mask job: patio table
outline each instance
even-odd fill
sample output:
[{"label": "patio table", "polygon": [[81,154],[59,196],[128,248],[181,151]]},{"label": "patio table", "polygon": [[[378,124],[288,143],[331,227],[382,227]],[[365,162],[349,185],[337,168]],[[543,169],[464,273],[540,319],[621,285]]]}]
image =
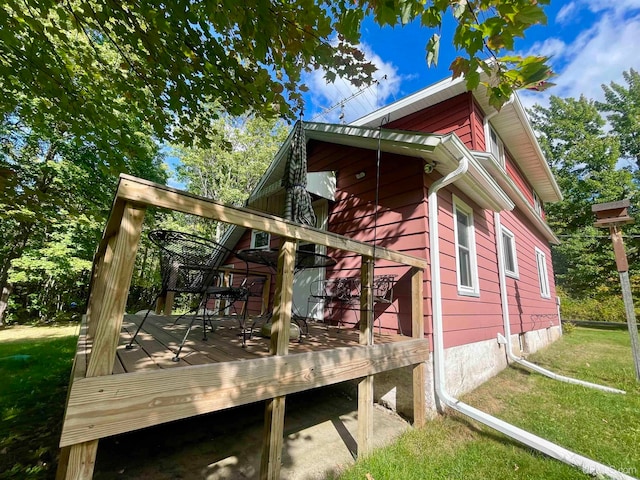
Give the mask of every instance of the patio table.
[{"label": "patio table", "polygon": [[[294,267],[294,275],[305,269],[329,267],[336,265],[337,261],[327,255],[317,253],[314,251],[297,249]],[[246,249],[235,252],[237,257],[249,263],[254,263],[266,266],[275,272],[277,268],[279,249],[263,248],[261,249]],[[299,314],[297,308],[292,303],[292,321],[299,327],[300,331],[299,341],[302,341],[302,328],[300,324],[302,322],[304,326],[305,335],[308,333],[308,325],[305,316]],[[271,313],[265,318],[270,319]]]}]

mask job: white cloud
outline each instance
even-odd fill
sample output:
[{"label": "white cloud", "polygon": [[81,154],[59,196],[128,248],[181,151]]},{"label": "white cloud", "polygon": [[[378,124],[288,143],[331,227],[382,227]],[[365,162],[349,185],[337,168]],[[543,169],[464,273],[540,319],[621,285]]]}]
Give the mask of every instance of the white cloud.
[{"label": "white cloud", "polygon": [[362,43],[358,46],[365,54],[366,58],[378,68],[373,77],[379,82],[369,87],[357,87],[339,76],[333,83],[327,83],[324,77],[324,70],[318,70],[311,73],[305,82],[310,88],[312,112],[308,117],[320,122],[337,123],[347,123],[375,110],[386,104],[390,98],[395,96],[400,88],[401,78],[397,72],[397,68],[390,62],[384,62],[380,56],[374,53],[368,45]]},{"label": "white cloud", "polygon": [[558,24],[568,23],[576,12],[578,7],[576,2],[570,2],[562,7],[557,14],[555,20]]},{"label": "white cloud", "polygon": [[640,69],[640,46],[638,42],[640,35],[640,14],[637,10],[640,5],[640,0],[624,0],[620,2],[591,2],[587,5],[593,11],[598,10],[597,19],[590,28],[579,33],[573,42],[565,44],[559,39],[551,38],[540,44],[535,45],[527,52],[531,54],[546,52],[544,54],[555,53],[551,62],[558,76],[551,81],[557,84],[542,95],[523,91],[521,98],[526,107],[536,103],[546,104],[548,96],[553,95],[564,97],[578,97],[584,94],[588,99],[603,100],[602,84],[608,84],[613,81],[623,84],[622,72],[631,68]]}]

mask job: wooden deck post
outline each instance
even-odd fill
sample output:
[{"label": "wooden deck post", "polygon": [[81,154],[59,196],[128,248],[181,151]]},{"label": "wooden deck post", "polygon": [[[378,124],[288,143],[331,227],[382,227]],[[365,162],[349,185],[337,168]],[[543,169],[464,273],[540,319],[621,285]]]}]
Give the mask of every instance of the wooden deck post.
[{"label": "wooden deck post", "polygon": [[[423,270],[412,266],[411,275],[412,325],[412,337],[418,339],[424,339],[423,286]],[[424,426],[426,421],[426,402],[425,393],[426,371],[426,364],[422,362],[413,366],[413,404],[414,426],[419,428]]]},{"label": "wooden deck post", "polygon": [[[113,239],[113,254],[110,262],[103,262],[107,268],[103,268],[104,282],[104,293],[101,298],[100,316],[94,317],[95,335],[86,375],[87,377],[108,375],[112,373],[121,328],[135,259],[139,243],[145,209],[126,203],[118,232]],[[87,480],[92,479],[98,444],[98,439],[71,446],[67,463],[65,476],[65,480]]]},{"label": "wooden deck post", "polygon": [[97,259],[96,272],[96,276],[92,285],[89,301],[87,307],[87,334],[89,338],[94,338],[96,331],[96,327],[101,310],[107,273],[111,264],[113,256],[113,251],[115,243],[115,236],[110,238],[103,254]]},{"label": "wooden deck post", "polygon": [[[275,296],[272,322],[270,351],[272,355],[283,356],[288,354],[293,295],[293,283],[296,247],[296,241],[291,239],[284,239],[279,253]],[[285,396],[279,396],[266,401],[265,416],[265,429],[264,434],[260,476],[261,480],[278,480],[280,476],[284,430]]]},{"label": "wooden deck post", "polygon": [[[357,450],[358,458],[362,458],[371,452],[371,441],[373,437],[373,428],[374,376],[370,375],[363,378],[358,385],[358,417]],[[359,343],[362,345],[373,345],[373,323],[374,319],[373,302],[374,258],[362,256],[361,277],[361,308]]]}]

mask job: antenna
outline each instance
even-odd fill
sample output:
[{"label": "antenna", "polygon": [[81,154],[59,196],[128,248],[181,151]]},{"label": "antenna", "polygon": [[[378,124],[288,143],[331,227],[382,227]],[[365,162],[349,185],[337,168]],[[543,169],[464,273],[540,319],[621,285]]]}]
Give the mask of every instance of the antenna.
[{"label": "antenna", "polygon": [[[358,97],[363,94],[374,86],[379,84],[378,80],[374,79],[371,84],[365,87],[360,89],[348,97],[344,98],[337,103],[325,109],[321,112],[314,116],[310,121],[315,121],[317,118],[325,116],[338,108],[341,108],[341,113],[339,117],[340,121],[344,124],[344,104]],[[386,75],[382,78],[386,80]]]}]

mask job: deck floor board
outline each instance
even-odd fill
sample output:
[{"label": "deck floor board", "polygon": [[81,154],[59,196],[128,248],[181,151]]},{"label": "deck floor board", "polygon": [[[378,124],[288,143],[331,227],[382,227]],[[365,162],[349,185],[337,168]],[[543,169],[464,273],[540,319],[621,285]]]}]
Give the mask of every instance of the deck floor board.
[{"label": "deck floor board", "polygon": [[[270,339],[259,335],[261,323],[257,324],[250,339],[246,340],[246,347],[242,347],[241,330],[235,317],[217,317],[213,322],[216,327],[215,331],[207,333],[207,341],[203,340],[202,323],[196,320],[181,353],[179,362],[173,362],[172,359],[188,327],[190,318],[184,317],[178,323],[174,323],[177,316],[169,317],[154,315],[149,316],[134,343],[135,348],[128,350],[124,347],[129,341],[143,317],[135,315],[125,315],[113,373],[127,373],[144,370],[156,369],[254,359],[270,355],[269,351]],[[309,322],[309,334],[304,336],[302,342],[292,338],[289,347],[290,354],[358,345],[358,331],[350,328],[327,327],[321,323]],[[375,332],[374,343],[386,343],[408,339],[399,335]],[[246,324],[251,325],[252,320],[248,319]]]}]

